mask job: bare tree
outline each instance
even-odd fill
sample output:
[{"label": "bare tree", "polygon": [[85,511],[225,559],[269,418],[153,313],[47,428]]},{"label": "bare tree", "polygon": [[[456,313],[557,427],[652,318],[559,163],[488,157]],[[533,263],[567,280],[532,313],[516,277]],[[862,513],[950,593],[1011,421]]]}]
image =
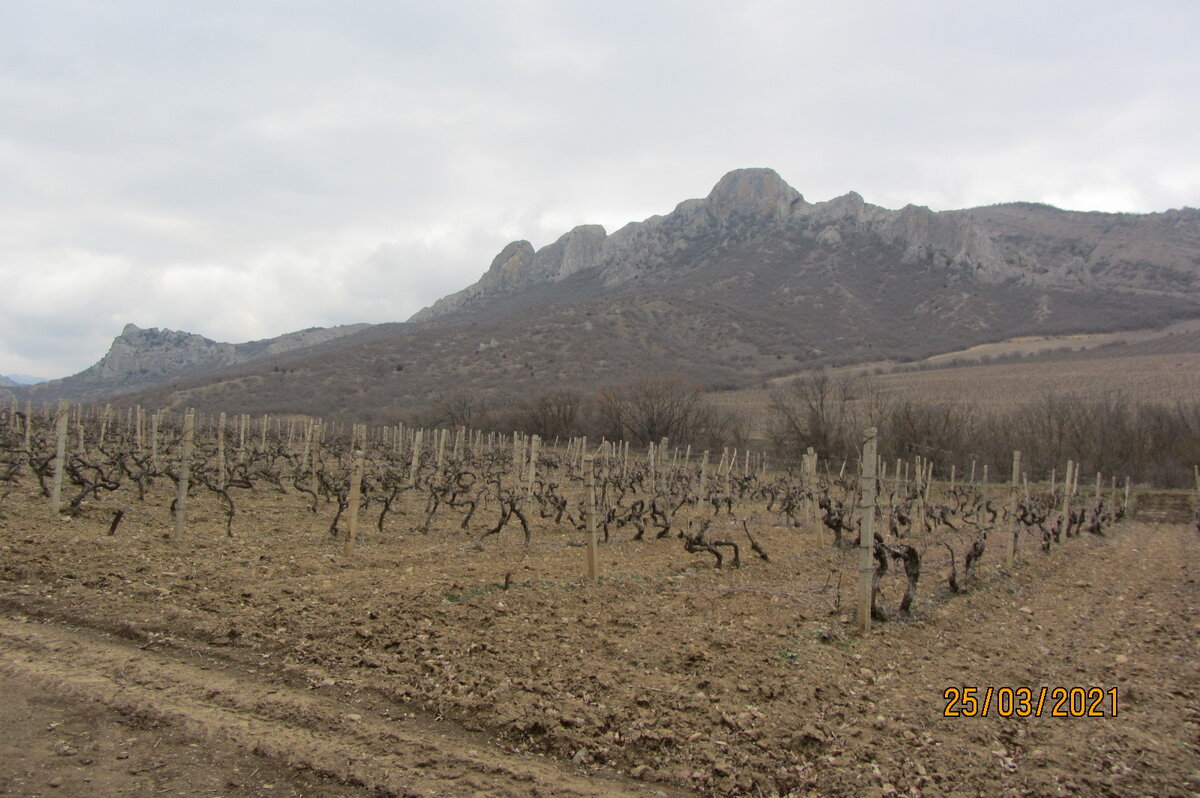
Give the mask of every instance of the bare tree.
[{"label": "bare tree", "polygon": [[847,376],[836,377],[822,371],[801,376],[771,391],[769,407],[772,425],[772,439],[785,451],[796,455],[810,445],[824,456],[851,456],[856,447],[855,432],[857,425],[852,406],[860,381]]},{"label": "bare tree", "polygon": [[582,398],[579,393],[569,390],[558,390],[535,397],[530,403],[525,413],[523,427],[529,432],[548,440],[557,437],[567,437],[575,433],[580,416]]},{"label": "bare tree", "polygon": [[647,378],[624,387],[602,391],[597,398],[598,411],[611,437],[622,438],[641,444],[658,441],[663,438],[681,442],[692,442],[700,436],[710,434],[721,420],[705,402],[699,386],[688,383],[682,377]]},{"label": "bare tree", "polygon": [[433,409],[437,419],[432,422],[431,426],[444,424],[453,427],[471,427],[473,423],[477,424],[485,409],[482,401],[467,391],[458,391],[441,396]]}]

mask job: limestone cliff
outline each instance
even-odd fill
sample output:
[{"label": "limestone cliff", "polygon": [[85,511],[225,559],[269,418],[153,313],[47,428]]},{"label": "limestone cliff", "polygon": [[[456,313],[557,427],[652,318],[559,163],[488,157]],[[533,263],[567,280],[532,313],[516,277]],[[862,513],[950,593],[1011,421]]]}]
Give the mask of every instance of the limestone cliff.
[{"label": "limestone cliff", "polygon": [[859,249],[867,240],[901,266],[926,266],[991,284],[1014,281],[1034,287],[1148,290],[1164,285],[1184,293],[1200,292],[1200,212],[1190,209],[1143,215],[1069,212],[1025,202],[941,213],[912,204],[895,211],[869,204],[855,191],[825,202],[809,203],[772,169],[737,169],[721,178],[706,198],[682,201],[671,213],[628,224],[608,236],[599,225],[578,226],[555,242],[537,251],[525,240],[507,245],[478,282],[418,312],[411,321],[426,321],[537,285],[556,282],[588,269],[595,269],[602,284],[612,287],[670,267],[681,268],[680,252],[693,253],[692,262],[716,259],[736,245],[744,254],[748,242],[759,242],[765,254],[782,241],[800,237],[835,251],[851,236]]}]

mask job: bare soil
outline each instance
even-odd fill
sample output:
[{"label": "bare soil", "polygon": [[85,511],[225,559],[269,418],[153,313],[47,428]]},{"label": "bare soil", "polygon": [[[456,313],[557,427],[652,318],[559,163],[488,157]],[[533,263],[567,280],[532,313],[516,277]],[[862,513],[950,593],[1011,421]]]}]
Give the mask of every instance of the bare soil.
[{"label": "bare soil", "polygon": [[[677,538],[633,542],[625,531],[601,547],[601,582],[587,583],[579,535],[537,518],[529,547],[511,529],[486,540],[482,552],[449,514],[429,535],[415,534],[416,506],[363,539],[351,558],[328,535],[329,509],[309,515],[300,496],[264,490],[240,498],[234,537],[226,537],[217,503],[200,496],[183,540],[170,542],[169,494],[161,484],[143,505],[125,494],[96,504],[71,521],[50,516],[44,498],[17,490],[0,507],[0,682],[7,698],[0,712],[0,795],[569,795],[1188,796],[1200,792],[1200,618],[1197,614],[1200,537],[1193,526],[1124,522],[1105,535],[1071,539],[1046,555],[1025,542],[1010,573],[989,550],[973,590],[953,596],[931,553],[913,616],[878,624],[866,638],[850,630],[855,556],[833,549],[825,532],[781,526],[760,510],[738,508],[772,561],[743,552],[743,567],[716,569],[711,555],[687,553]],[[1077,717],[1038,717],[945,717],[945,690],[949,687],[1116,687],[1117,716]],[[123,501],[128,511],[115,535],[106,535],[113,508]],[[890,574],[884,602],[894,608],[901,580]],[[738,541],[740,526],[722,518],[717,528]]]}]

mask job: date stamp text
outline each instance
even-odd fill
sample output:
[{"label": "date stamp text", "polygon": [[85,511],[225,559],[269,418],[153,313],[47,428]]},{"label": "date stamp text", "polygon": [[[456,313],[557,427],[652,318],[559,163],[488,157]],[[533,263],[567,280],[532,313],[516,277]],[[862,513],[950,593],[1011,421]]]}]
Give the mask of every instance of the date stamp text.
[{"label": "date stamp text", "polygon": [[1068,717],[1073,718],[1096,717],[1118,717],[1118,688],[1082,687],[951,687],[945,689],[943,696],[946,702],[943,712],[944,717]]}]

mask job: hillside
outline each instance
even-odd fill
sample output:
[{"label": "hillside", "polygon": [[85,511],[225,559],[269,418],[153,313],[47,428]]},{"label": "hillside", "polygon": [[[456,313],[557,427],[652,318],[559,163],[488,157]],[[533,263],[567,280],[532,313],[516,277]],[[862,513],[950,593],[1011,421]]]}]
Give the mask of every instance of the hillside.
[{"label": "hillside", "polygon": [[770,169],[748,169],[726,174],[706,198],[684,201],[672,213],[629,224],[610,235],[598,225],[581,225],[539,251],[521,240],[505,247],[477,283],[426,308],[407,323],[386,324],[289,352],[269,352],[255,360],[180,373],[172,384],[152,387],[129,401],[213,409],[235,407],[248,412],[299,412],[386,419],[460,392],[498,405],[563,387],[589,391],[646,374],[679,374],[710,388],[739,388],[810,367],[881,361],[907,361],[1013,337],[1155,328],[1200,315],[1200,211],[1190,209],[1143,215],[1070,212],[1026,203],[938,213],[910,205],[896,212],[871,205],[854,193],[823,203],[809,203]]}]

